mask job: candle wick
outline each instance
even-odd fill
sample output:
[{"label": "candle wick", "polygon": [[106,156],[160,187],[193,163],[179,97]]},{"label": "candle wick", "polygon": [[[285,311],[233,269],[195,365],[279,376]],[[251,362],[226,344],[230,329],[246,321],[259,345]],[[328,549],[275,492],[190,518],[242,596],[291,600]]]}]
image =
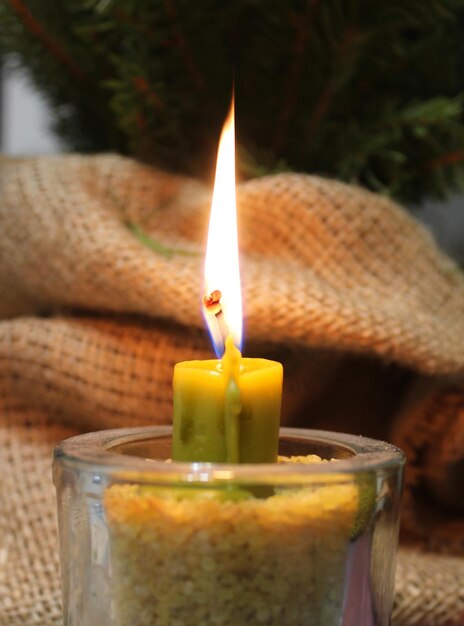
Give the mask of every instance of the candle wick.
[{"label": "candle wick", "polygon": [[203,305],[208,314],[215,317],[216,324],[221,335],[224,343],[229,333],[225,319],[221,303],[222,293],[220,290],[214,290],[208,296],[204,296],[203,301]]},{"label": "candle wick", "polygon": [[214,290],[208,296],[204,296],[203,300],[203,304],[206,310],[210,314],[216,315],[222,312],[222,307],[221,303],[222,293],[220,290]]}]

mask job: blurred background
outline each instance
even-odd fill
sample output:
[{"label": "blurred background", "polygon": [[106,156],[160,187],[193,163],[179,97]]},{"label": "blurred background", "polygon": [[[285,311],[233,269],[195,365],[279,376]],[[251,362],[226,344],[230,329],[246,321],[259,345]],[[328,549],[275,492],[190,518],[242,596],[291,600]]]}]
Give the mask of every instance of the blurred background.
[{"label": "blurred background", "polygon": [[17,156],[47,154],[60,152],[63,148],[59,140],[53,133],[51,129],[53,114],[31,83],[23,73],[4,68],[1,74],[1,90],[2,96],[1,109],[2,113],[1,120],[1,145],[2,153]]},{"label": "blurred background", "polygon": [[459,262],[464,264],[464,201],[459,191],[463,186],[464,106],[464,3],[460,0],[443,0],[376,3],[334,0],[324,3],[238,0],[229,7],[220,7],[206,0],[194,16],[188,4],[152,1],[141,6],[131,1],[98,0],[76,3],[71,0],[50,4],[43,0],[27,2],[13,0],[0,7],[0,52],[4,59],[1,77],[1,152],[11,155],[33,155],[67,151],[119,151],[165,167],[205,176],[230,94],[230,68],[236,69],[237,121],[241,174],[248,177],[287,169],[319,173],[358,183],[398,199],[431,228],[440,244]]},{"label": "blurred background", "polygon": [[[61,152],[67,149],[52,131],[53,112],[23,72],[5,66],[1,75],[1,140],[0,144],[2,153],[14,156],[49,154]],[[413,214],[432,231],[436,239],[447,252],[461,264],[464,264],[464,196],[456,194],[446,201],[425,201],[420,205],[412,205]]]}]

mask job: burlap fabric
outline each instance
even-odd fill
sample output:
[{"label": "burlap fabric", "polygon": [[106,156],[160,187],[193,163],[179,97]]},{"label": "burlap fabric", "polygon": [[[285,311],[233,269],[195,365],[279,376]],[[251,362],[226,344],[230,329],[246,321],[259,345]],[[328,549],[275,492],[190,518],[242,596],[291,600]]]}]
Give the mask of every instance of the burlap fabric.
[{"label": "burlap fabric", "polygon": [[[61,623],[54,504],[50,470],[51,449],[58,440],[78,432],[104,428],[169,422],[171,415],[171,376],[175,361],[211,356],[200,311],[202,260],[210,195],[200,183],[161,172],[117,156],[90,157],[72,156],[0,161],[0,409],[1,465],[0,626],[47,626]],[[285,174],[245,183],[238,190],[247,354],[281,358],[285,365],[284,422],[385,436],[403,446],[410,456],[403,534],[416,547],[400,550],[394,626],[456,626],[464,624],[464,580],[462,502],[464,391],[464,279],[457,267],[437,249],[428,233],[391,201],[351,186],[311,176]],[[150,250],[128,227],[136,222],[152,237]]]}]

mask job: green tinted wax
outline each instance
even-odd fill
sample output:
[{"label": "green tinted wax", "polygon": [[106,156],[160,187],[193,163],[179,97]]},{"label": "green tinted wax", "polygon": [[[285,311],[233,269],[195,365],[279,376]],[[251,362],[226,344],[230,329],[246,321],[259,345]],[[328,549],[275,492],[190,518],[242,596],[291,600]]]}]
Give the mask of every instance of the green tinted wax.
[{"label": "green tinted wax", "polygon": [[195,462],[268,463],[277,462],[283,373],[281,363],[264,359],[242,358],[238,349],[234,347],[231,339],[227,337],[225,354],[221,360],[188,361],[176,364],[174,374],[173,460]]}]

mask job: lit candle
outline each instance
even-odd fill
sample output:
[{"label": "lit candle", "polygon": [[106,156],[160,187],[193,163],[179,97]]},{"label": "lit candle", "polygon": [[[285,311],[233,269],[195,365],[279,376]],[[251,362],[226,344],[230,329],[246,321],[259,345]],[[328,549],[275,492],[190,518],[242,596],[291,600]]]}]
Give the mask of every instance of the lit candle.
[{"label": "lit candle", "polygon": [[264,359],[242,358],[240,351],[242,340],[242,313],[235,189],[234,102],[224,126],[219,145],[205,263],[205,292],[202,304],[206,320],[217,355],[220,359],[177,363],[174,370],[173,442],[172,458],[177,461],[191,461],[245,463],[268,463],[277,461],[283,370],[281,363]]}]

